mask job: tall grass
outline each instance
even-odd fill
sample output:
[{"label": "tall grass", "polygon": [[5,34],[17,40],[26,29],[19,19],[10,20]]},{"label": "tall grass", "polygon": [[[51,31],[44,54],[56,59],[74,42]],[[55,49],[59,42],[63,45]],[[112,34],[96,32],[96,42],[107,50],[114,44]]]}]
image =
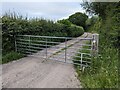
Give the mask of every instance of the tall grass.
[{"label": "tall grass", "polygon": [[77,71],[79,75],[79,78],[82,83],[83,87],[92,88],[117,88],[118,86],[118,50],[115,48],[101,45],[100,49],[101,47],[102,49],[100,50],[100,54],[99,54],[100,56],[96,58],[93,58],[91,61],[93,62],[90,64],[90,68],[86,68],[84,72],[82,72],[78,70]]},{"label": "tall grass", "polygon": [[13,61],[21,58],[25,56],[24,55],[13,51],[9,53],[8,53],[4,56],[2,58],[2,64],[7,63],[11,61]]},{"label": "tall grass", "polygon": [[[110,39],[112,38],[113,38],[111,34],[111,38],[110,38],[110,34],[115,32],[116,31],[112,31],[112,30],[114,26],[110,26],[113,21],[109,16],[104,22],[101,20],[97,21],[94,26],[91,27],[91,31],[89,32],[98,32],[100,34],[99,43],[99,56],[95,58],[92,59],[92,63],[90,64],[90,68],[86,68],[84,72],[82,72],[77,69],[78,75],[79,75],[78,77],[82,83],[82,86],[86,88],[118,88],[119,84],[118,86],[118,59],[119,61],[118,52],[118,47],[113,44],[117,42],[113,40],[115,39]],[[108,26],[110,30],[108,32],[108,28],[107,28]],[[119,27],[117,26],[116,26],[117,28]],[[113,22],[116,23],[118,22]],[[117,35],[116,33],[115,35]],[[92,31],[93,30],[95,31]]]}]

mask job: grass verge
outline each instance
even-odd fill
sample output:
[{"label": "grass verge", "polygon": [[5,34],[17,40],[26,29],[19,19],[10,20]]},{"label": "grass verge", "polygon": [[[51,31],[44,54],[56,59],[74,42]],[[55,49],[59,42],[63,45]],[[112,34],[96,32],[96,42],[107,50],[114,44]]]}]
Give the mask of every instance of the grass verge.
[{"label": "grass verge", "polygon": [[11,61],[13,61],[21,58],[25,56],[24,55],[13,51],[9,53],[8,53],[2,57],[2,63],[1,61],[2,64],[7,63]]},{"label": "grass verge", "polygon": [[[82,86],[85,88],[118,88],[118,58],[119,60],[118,55],[118,49],[114,47],[108,43],[107,44],[104,40],[100,39],[103,41],[100,42],[99,49],[99,57],[93,58],[92,57],[91,63],[89,68],[86,68],[84,72],[80,71],[78,67],[77,66],[76,70],[78,74],[78,78],[81,82]],[[87,52],[84,49],[82,50],[85,52]],[[80,60],[78,57],[77,60]],[[88,47],[83,47],[86,48]]]}]

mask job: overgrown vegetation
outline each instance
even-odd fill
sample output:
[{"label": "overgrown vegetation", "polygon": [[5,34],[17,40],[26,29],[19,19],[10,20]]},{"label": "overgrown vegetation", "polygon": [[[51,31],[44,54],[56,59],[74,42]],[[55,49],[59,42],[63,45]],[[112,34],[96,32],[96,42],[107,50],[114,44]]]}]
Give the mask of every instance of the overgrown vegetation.
[{"label": "overgrown vegetation", "polygon": [[92,61],[91,67],[84,70],[86,71],[82,72],[77,69],[78,75],[79,73],[79,78],[82,83],[83,88],[84,87],[91,88],[118,88],[119,85],[118,84],[118,64],[119,63],[118,60],[119,59],[118,54],[119,41],[120,35],[117,33],[120,33],[120,29],[119,25],[120,21],[119,17],[120,13],[119,14],[120,8],[120,2],[112,3],[98,2],[100,3],[95,2],[91,3],[87,2],[86,1],[83,5],[85,9],[91,13],[93,13],[98,14],[99,18],[96,23],[89,28],[89,31],[92,32],[96,32],[100,34],[99,53],[99,57],[94,58]]},{"label": "overgrown vegetation", "polygon": [[14,60],[19,59],[23,57],[24,57],[24,55],[13,51],[11,51],[11,52],[5,55],[2,59],[2,64],[7,63]]}]

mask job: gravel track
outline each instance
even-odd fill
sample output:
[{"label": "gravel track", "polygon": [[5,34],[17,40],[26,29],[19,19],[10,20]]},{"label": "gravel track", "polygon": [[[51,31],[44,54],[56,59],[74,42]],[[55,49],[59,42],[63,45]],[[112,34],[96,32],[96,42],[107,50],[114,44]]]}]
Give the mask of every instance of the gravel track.
[{"label": "gravel track", "polygon": [[[50,58],[53,59],[58,59],[61,61],[63,61],[65,59],[60,57],[64,57],[64,51],[59,52],[58,54],[54,55],[52,55],[62,49],[60,48],[56,48],[56,49],[51,47],[47,50],[51,53],[48,54],[48,60],[46,60],[41,58],[39,58],[45,54],[40,52],[45,52],[45,50],[43,50],[33,55],[19,59],[20,60],[15,61],[2,65],[2,87],[5,88],[80,88],[82,87],[80,82],[77,78],[77,74],[72,64],[68,64],[60,62],[53,60],[49,60]],[[71,43],[77,43],[72,46],[70,47],[76,47],[76,49],[67,48],[67,59],[72,59],[72,55],[73,56],[76,54],[69,51],[72,51],[77,52],[78,48],[80,48],[79,44],[81,44],[85,42],[83,39],[81,42],[80,40],[78,44],[77,42],[79,41],[74,40],[67,41],[68,45],[73,44]],[[89,33],[85,33],[85,34],[77,38],[86,37],[91,37],[91,34]],[[65,44],[63,43],[62,43],[59,45],[56,46],[61,46]],[[86,36],[87,35],[89,36]]]}]

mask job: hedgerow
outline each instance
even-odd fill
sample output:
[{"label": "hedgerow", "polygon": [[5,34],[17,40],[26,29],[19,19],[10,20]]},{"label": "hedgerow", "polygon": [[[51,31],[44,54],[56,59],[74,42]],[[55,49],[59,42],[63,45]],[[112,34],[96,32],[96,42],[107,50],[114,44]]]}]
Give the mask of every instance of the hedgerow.
[{"label": "hedgerow", "polygon": [[24,34],[31,35],[52,36],[58,36],[71,37],[69,36],[76,37],[82,35],[84,32],[83,28],[76,27],[70,26],[63,24],[56,23],[52,21],[43,19],[42,18],[28,19],[27,17],[23,17],[14,13],[5,13],[7,14],[3,15],[1,19],[2,19],[2,49],[3,55],[4,55],[12,51],[13,50],[15,50],[15,44],[14,46],[15,39],[15,35],[22,34],[22,35]]}]

